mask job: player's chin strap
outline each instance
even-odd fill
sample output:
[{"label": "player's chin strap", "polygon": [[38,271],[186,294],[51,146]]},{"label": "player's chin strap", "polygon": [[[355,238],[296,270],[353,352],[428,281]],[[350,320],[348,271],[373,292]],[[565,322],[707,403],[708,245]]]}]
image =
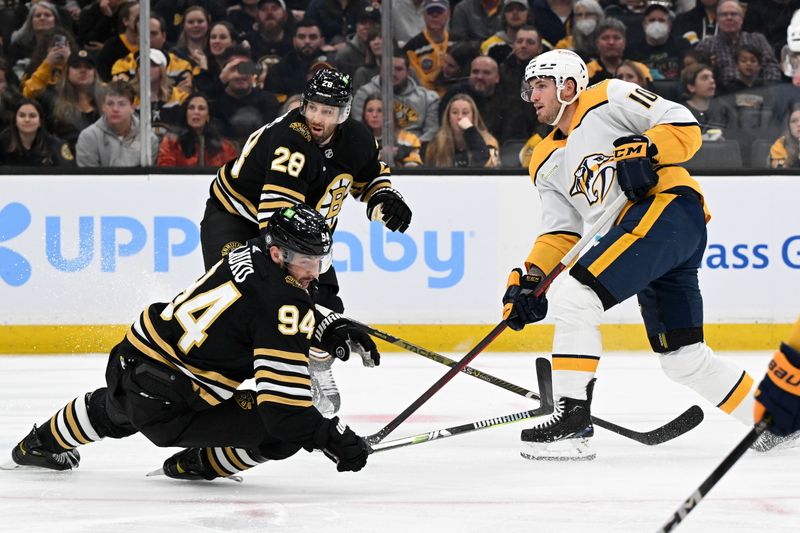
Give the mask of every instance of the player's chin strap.
[{"label": "player's chin strap", "polygon": [[578,99],[579,93],[577,93],[571,100],[567,101],[562,99],[561,94],[566,84],[565,84],[560,87],[557,87],[556,95],[558,100],[561,105],[559,111],[556,116],[553,122],[548,124],[552,126],[557,126],[567,106],[573,103]]}]

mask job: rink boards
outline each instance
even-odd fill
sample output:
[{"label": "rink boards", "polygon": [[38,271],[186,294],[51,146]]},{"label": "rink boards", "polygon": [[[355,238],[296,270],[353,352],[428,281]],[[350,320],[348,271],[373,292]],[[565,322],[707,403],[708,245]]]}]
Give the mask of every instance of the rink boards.
[{"label": "rink boards", "polygon": [[[121,337],[126,327],[149,302],[169,300],[203,273],[198,230],[208,192],[211,175],[26,176],[1,176],[0,219],[0,353],[52,353],[105,351]],[[523,262],[538,231],[539,200],[527,176],[399,176],[394,181],[414,211],[413,223],[406,234],[393,234],[366,219],[365,205],[346,199],[335,237],[335,262],[348,315],[432,350],[466,352],[498,322],[507,271]],[[700,177],[712,216],[701,274],[708,342],[717,349],[747,350],[772,348],[798,314],[797,298],[800,293],[800,221],[795,202],[800,195],[800,180],[792,176]],[[647,349],[635,301],[629,301],[608,312],[603,330],[604,345],[607,350]],[[553,326],[547,321],[520,334],[506,332],[488,348],[499,351],[548,350]]]}]

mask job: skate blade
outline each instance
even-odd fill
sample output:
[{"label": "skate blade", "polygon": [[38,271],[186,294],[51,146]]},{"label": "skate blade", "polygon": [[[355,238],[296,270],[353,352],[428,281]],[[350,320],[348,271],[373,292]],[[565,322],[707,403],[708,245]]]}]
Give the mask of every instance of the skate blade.
[{"label": "skate blade", "polygon": [[570,439],[548,443],[539,443],[523,442],[524,446],[520,453],[521,457],[529,460],[546,461],[588,461],[596,459],[596,453],[590,448],[588,439],[584,438]]},{"label": "skate blade", "polygon": [[0,464],[0,470],[29,470],[36,469],[45,470],[45,469],[34,467],[36,466],[24,465],[20,465],[12,461],[6,463]]},{"label": "skate blade", "polygon": [[0,470],[22,470],[27,471],[50,472],[68,472],[73,469],[58,470],[34,465],[22,465],[15,463],[13,460],[6,463],[0,464]]},{"label": "skate blade", "polygon": [[[164,476],[167,477],[162,467],[152,471],[146,474],[146,477]],[[241,483],[243,482],[243,478],[238,475],[231,475],[231,476],[220,478],[222,479],[226,479],[234,482]],[[199,480],[184,480],[187,481],[201,481]]]}]

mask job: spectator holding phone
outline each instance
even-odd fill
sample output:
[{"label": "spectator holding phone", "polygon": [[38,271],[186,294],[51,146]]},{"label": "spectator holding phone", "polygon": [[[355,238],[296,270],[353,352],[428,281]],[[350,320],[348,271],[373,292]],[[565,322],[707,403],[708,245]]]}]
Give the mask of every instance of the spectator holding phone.
[{"label": "spectator holding phone", "polygon": [[80,132],[100,118],[100,106],[97,102],[95,93],[97,77],[94,60],[91,54],[85,50],[79,50],[70,54],[66,73],[56,85],[48,86],[39,98],[43,108],[48,130],[58,137],[66,141],[73,152]]},{"label": "spectator holding phone", "polygon": [[261,65],[252,61],[249,50],[240,46],[234,46],[225,51],[224,64],[219,78],[223,88],[215,99],[212,113],[216,124],[223,136],[231,140],[241,147],[251,133],[263,125],[272,121],[277,115],[280,105],[274,94],[256,87],[256,79],[260,71]]},{"label": "spectator holding phone", "polygon": [[8,50],[7,56],[15,70],[17,77],[21,78],[28,65],[32,53],[43,41],[45,45],[50,45],[50,31],[61,26],[60,16],[55,6],[49,2],[42,0],[32,6],[22,27],[13,32]]},{"label": "spectator holding phone", "polygon": [[35,98],[41,95],[47,87],[56,85],[64,75],[68,60],[72,52],[77,46],[71,35],[62,28],[55,28],[47,33],[51,36],[47,40],[39,43],[33,53],[29,64],[22,81],[23,95],[29,98]]}]

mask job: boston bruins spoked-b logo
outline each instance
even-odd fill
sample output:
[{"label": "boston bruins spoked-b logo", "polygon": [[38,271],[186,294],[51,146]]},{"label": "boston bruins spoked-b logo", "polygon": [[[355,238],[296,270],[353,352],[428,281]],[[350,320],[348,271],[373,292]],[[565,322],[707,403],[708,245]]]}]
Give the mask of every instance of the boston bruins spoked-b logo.
[{"label": "boston bruins spoked-b logo", "polygon": [[574,181],[570,191],[570,196],[584,195],[591,206],[598,201],[604,199],[613,182],[616,170],[613,164],[614,160],[613,156],[599,153],[586,156],[575,171],[573,175]]},{"label": "boston bruins spoked-b logo", "polygon": [[345,173],[336,176],[331,182],[322,196],[316,208],[319,213],[323,215],[330,228],[333,228],[338,216],[341,212],[342,204],[348,193],[353,177],[352,175]]}]

